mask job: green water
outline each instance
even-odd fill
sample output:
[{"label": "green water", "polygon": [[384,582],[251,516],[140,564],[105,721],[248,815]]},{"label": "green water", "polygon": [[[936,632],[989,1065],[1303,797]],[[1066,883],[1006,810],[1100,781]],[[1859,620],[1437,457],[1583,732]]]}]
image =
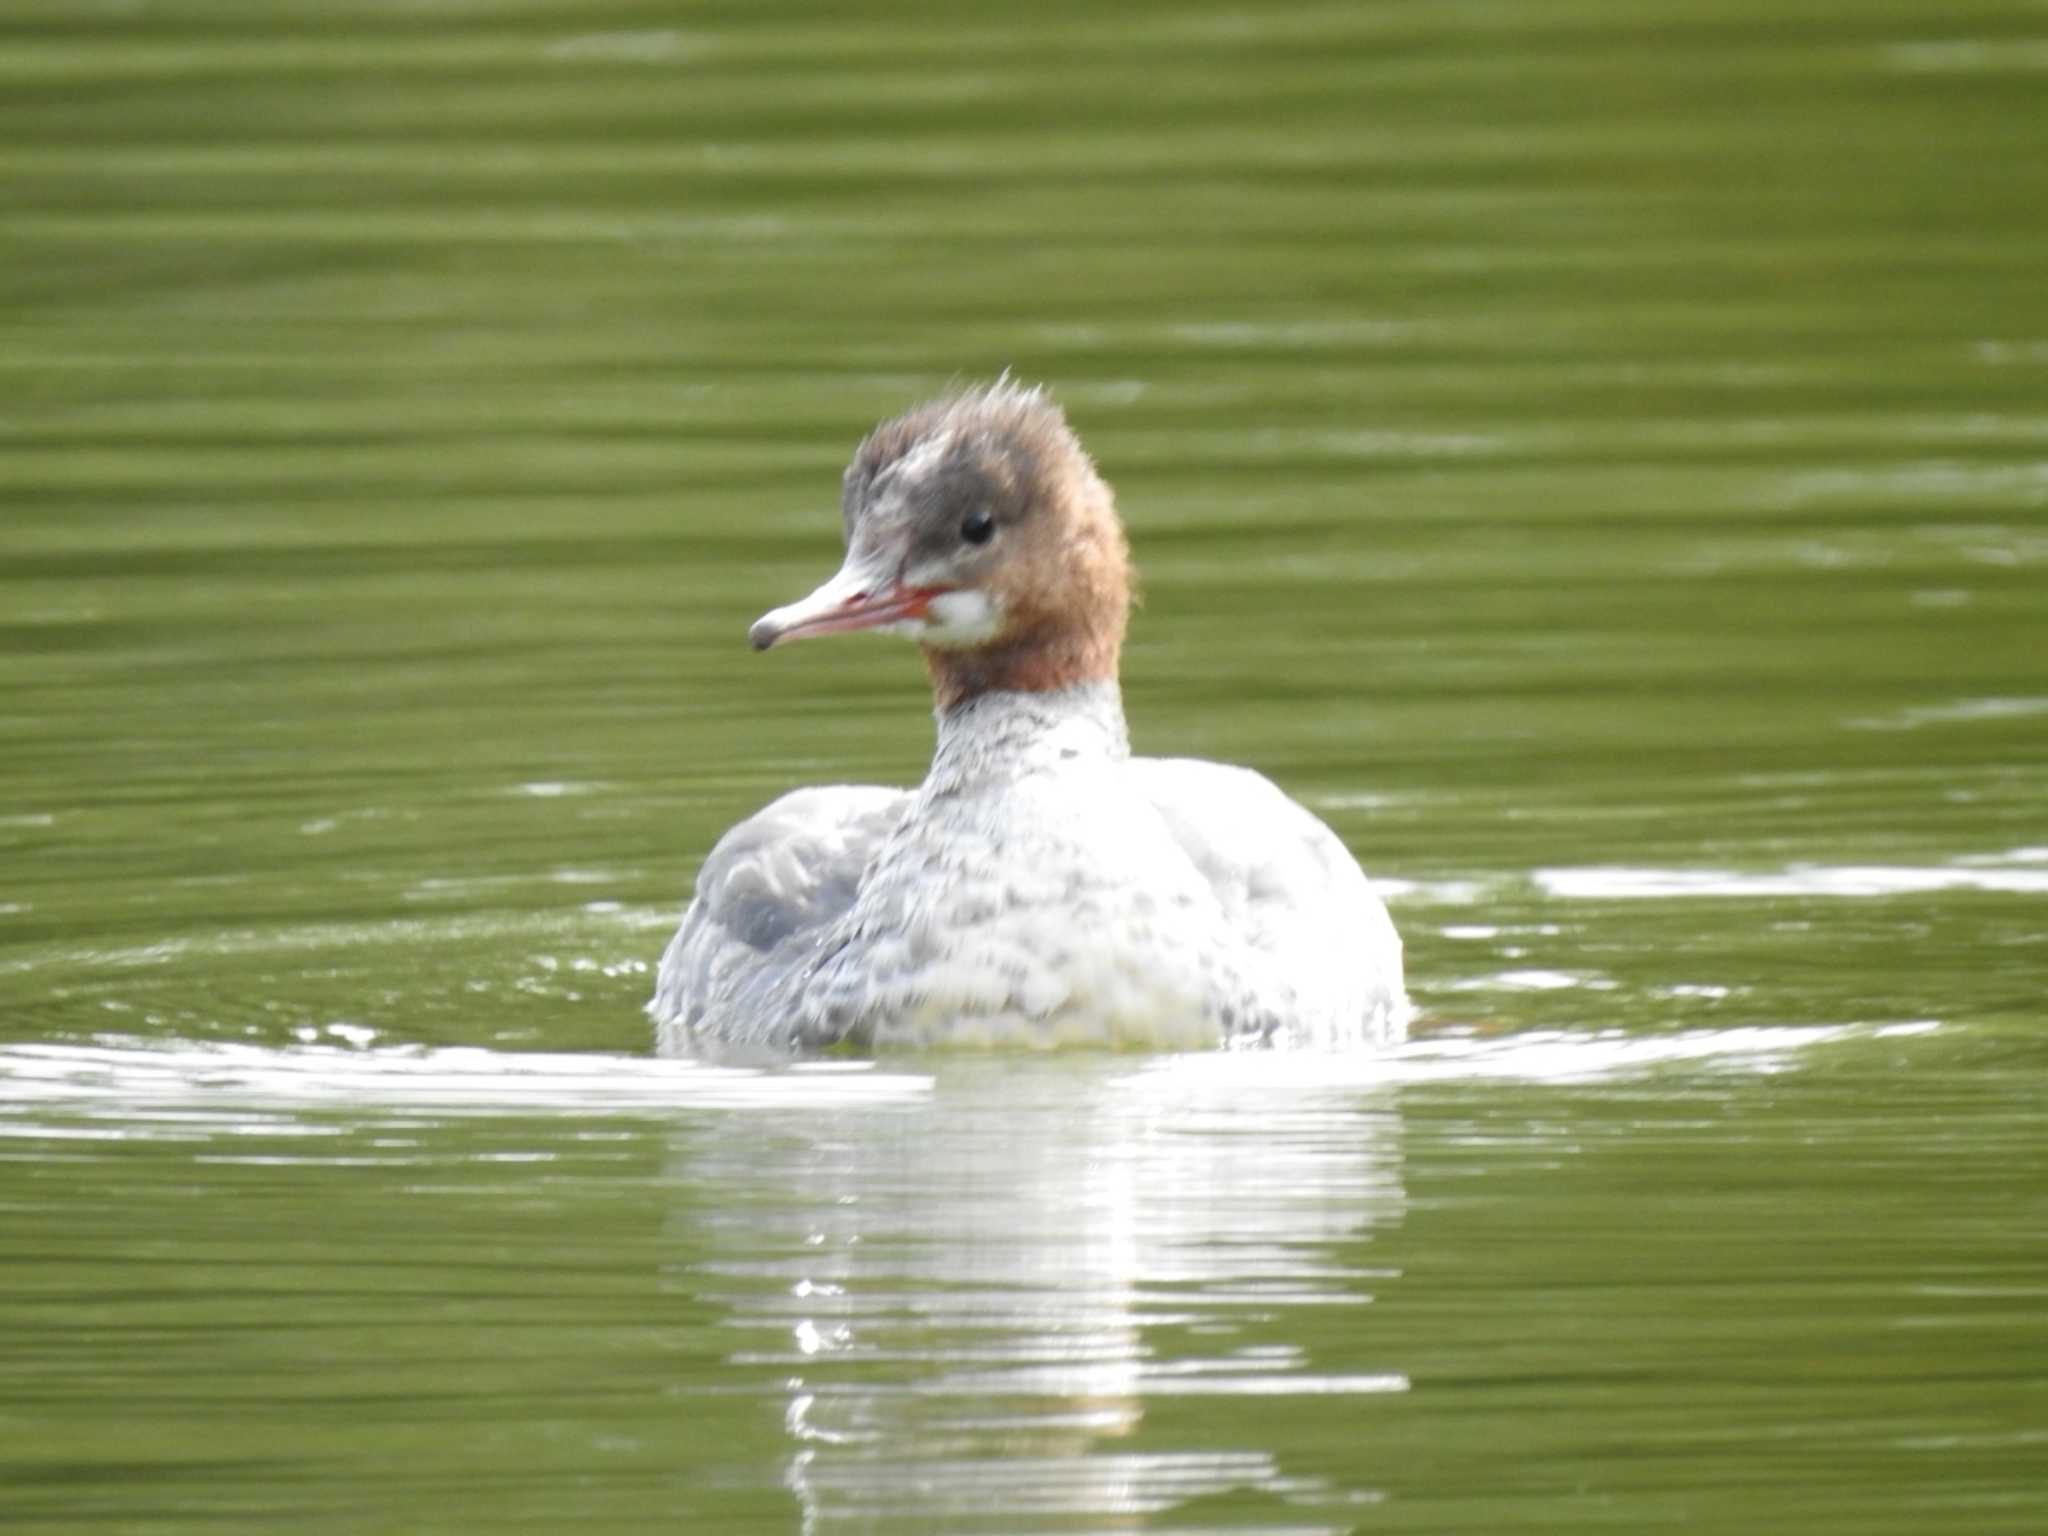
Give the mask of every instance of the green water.
[{"label": "green water", "polygon": [[[1831,1],[977,9],[522,3],[96,6],[17,0],[0,22],[0,1517],[21,1532],[641,1530],[2034,1532],[2048,1525],[2048,18],[2037,4]],[[884,1063],[754,1075],[653,1060],[640,1005],[699,858],[730,821],[796,783],[918,778],[931,732],[915,656],[877,639],[750,655],[744,627],[836,564],[838,469],[867,425],[954,381],[1008,368],[1053,386],[1120,495],[1147,585],[1124,670],[1138,748],[1253,763],[1318,810],[1389,887],[1423,1017],[1416,1046],[1378,1063],[1172,1058]]]}]

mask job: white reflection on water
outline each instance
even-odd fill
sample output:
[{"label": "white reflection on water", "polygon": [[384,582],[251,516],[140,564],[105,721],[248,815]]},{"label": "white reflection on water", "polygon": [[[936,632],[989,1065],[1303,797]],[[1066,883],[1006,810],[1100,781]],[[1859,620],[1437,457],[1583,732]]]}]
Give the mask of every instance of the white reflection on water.
[{"label": "white reflection on water", "polygon": [[503,1052],[477,1048],[369,1047],[366,1032],[345,1025],[329,1029],[344,1044],[310,1044],[281,1048],[241,1044],[111,1039],[90,1045],[17,1045],[0,1048],[0,1108],[22,1114],[53,1108],[93,1114],[109,1137],[164,1134],[166,1127],[187,1126],[196,1134],[247,1123],[251,1113],[261,1114],[269,1128],[313,1110],[419,1110],[443,1113],[620,1112],[691,1108],[804,1107],[897,1101],[928,1093],[930,1078],[861,1062],[802,1063],[772,1071],[619,1055]]},{"label": "white reflection on water", "polygon": [[1931,725],[1986,722],[2003,722],[2048,714],[2048,697],[2029,696],[2011,697],[2000,696],[1962,699],[1948,703],[1904,709],[1887,716],[1853,718],[1843,722],[1851,728],[1886,731],[1908,731]]},{"label": "white reflection on water", "polygon": [[[1243,1494],[1280,1504],[1278,1530],[1349,1529],[1343,1510],[1378,1499],[1366,1456],[1392,1399],[1409,1390],[1400,1359],[1372,1357],[1361,1314],[1400,1273],[1373,1262],[1374,1238],[1404,1218],[1399,1086],[1453,1080],[1594,1081],[1683,1062],[1775,1071],[1800,1051],[1872,1028],[1753,1027],[1641,1037],[1618,1032],[1532,1032],[1503,1039],[1440,1036],[1381,1057],[1209,1054],[1126,1063],[1098,1058],[942,1062],[929,1097],[873,1109],[752,1118],[742,1134],[678,1137],[671,1171],[679,1187],[720,1192],[714,1208],[691,1202],[678,1249],[709,1254],[674,1276],[694,1303],[713,1302],[736,1335],[727,1363],[756,1372],[783,1397],[787,1480],[811,1532],[914,1519],[965,1532],[1040,1520],[1064,1529],[1125,1529],[1191,1499]],[[1184,1400],[1224,1396],[1272,1399],[1274,1432],[1245,1444],[1243,1414],[1231,1415],[1233,1443],[1197,1451],[1172,1441],[1159,1426],[1211,1421]],[[1353,1487],[1290,1470],[1285,1452],[1303,1417],[1359,1441],[1361,1471]]]},{"label": "white reflection on water", "polygon": [[1385,1063],[1296,1056],[1204,1055],[1125,1063],[1095,1059],[946,1063],[928,1100],[881,1114],[790,1117],[769,1135],[679,1141],[674,1171],[679,1182],[728,1194],[688,1247],[720,1254],[677,1280],[723,1308],[738,1336],[731,1361],[768,1373],[786,1392],[787,1480],[813,1530],[914,1515],[955,1529],[1014,1528],[1019,1519],[1101,1519],[1112,1529],[1196,1498],[1249,1489],[1301,1513],[1372,1496],[1291,1475],[1265,1446],[1202,1451],[1130,1445],[1151,1405],[1167,1398],[1251,1395],[1363,1402],[1408,1390],[1393,1367],[1324,1366],[1303,1348],[1302,1309],[1362,1309],[1391,1274],[1368,1263],[1370,1233],[1402,1215],[1398,1125]]},{"label": "white reflection on water", "polygon": [[2048,893],[2048,868],[2012,867],[2023,862],[2015,857],[2010,865],[2002,858],[1966,859],[1938,866],[1794,865],[1778,871],[1739,872],[1720,870],[1593,866],[1536,870],[1534,880],[1547,895],[1568,899],[1648,899],[1702,897],[1828,897],[1865,898],[1958,891],[2022,894]]},{"label": "white reflection on water", "polygon": [[[935,1067],[952,1083],[986,1072],[1015,1098],[1040,1072],[1072,1070],[1117,1059],[1086,1055],[1047,1060],[1011,1057],[806,1061],[753,1068],[637,1055],[542,1053],[380,1045],[373,1030],[336,1023],[289,1047],[107,1036],[89,1044],[0,1045],[0,1111],[33,1118],[48,1112],[100,1122],[105,1136],[146,1135],[163,1126],[190,1125],[196,1134],[243,1125],[255,1114],[273,1127],[299,1124],[305,1134],[327,1134],[334,1122],[295,1121],[311,1111],[417,1111],[450,1115],[579,1112],[609,1114],[738,1109],[806,1112],[923,1104],[933,1093]],[[1415,1082],[1498,1079],[1570,1082],[1605,1080],[1675,1062],[1718,1060],[1743,1069],[1774,1069],[1799,1050],[1873,1030],[1859,1026],[1754,1026],[1644,1034],[1613,1030],[1530,1031],[1482,1038],[1443,1030],[1381,1055],[1219,1053],[1139,1059],[1117,1077],[1120,1113],[1188,1117],[1204,1107],[1242,1133],[1249,1115],[1301,1116],[1330,1092],[1353,1095]],[[1234,1107],[1244,1093],[1256,1093],[1260,1108],[1242,1112]],[[45,1116],[33,1134],[59,1134]]]},{"label": "white reflection on water", "polygon": [[[1265,1504],[1268,1531],[1342,1530],[1378,1495],[1371,1452],[1409,1383],[1369,1310],[1402,1276],[1377,1256],[1376,1239],[1405,1218],[1399,1090],[1417,1082],[1610,1079],[1680,1061],[1771,1071],[1798,1052],[1873,1027],[1757,1027],[1656,1035],[1555,1031],[1491,1038],[1440,1035],[1381,1057],[1227,1054],[1141,1059],[1078,1057],[824,1064],[753,1070],[647,1058],[389,1047],[353,1026],[289,1048],[131,1040],[0,1048],[0,1160],[47,1156],[66,1139],[203,1142],[195,1161],[362,1165],[419,1160],[422,1128],[472,1115],[566,1115],[588,1135],[616,1134],[620,1114],[667,1124],[673,1266],[663,1282],[730,1338],[724,1364],[775,1400],[783,1476],[810,1529],[879,1528],[1126,1530],[1194,1499],[1243,1496]],[[1356,1473],[1302,1472],[1288,1449],[1330,1432],[1360,1445]],[[470,1154],[508,1165],[507,1179],[547,1178],[554,1146]],[[736,1470],[759,1451],[735,1443]]]}]

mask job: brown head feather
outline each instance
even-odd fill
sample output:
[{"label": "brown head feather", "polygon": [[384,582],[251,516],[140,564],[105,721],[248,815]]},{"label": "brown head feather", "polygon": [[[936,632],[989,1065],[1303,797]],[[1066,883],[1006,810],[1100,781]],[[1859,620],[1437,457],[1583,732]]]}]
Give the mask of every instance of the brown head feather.
[{"label": "brown head feather", "polygon": [[[992,563],[977,585],[999,603],[1003,622],[994,637],[973,646],[924,646],[939,711],[947,712],[979,694],[993,690],[1046,691],[1086,682],[1115,680],[1132,594],[1128,546],[1112,495],[1057,406],[1043,392],[1002,381],[928,403],[876,428],[860,446],[845,476],[844,510],[849,533],[879,484],[927,443],[943,467],[938,472],[998,509],[999,544],[991,544]],[[936,535],[956,538],[955,525],[940,513]]]}]

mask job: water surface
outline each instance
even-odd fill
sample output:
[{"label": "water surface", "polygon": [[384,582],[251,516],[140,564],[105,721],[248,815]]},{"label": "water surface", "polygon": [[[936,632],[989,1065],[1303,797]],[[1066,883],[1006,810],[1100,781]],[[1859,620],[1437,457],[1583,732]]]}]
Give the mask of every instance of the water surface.
[{"label": "water surface", "polygon": [[[0,1516],[18,1530],[601,1528],[1274,1531],[1613,1528],[2034,1531],[2042,1526],[2048,941],[2047,21],[2029,4],[1360,5],[987,11],[517,4],[81,7],[29,0],[0,21],[0,1467]],[[950,382],[1005,368],[1052,383],[1120,495],[1147,584],[1124,669],[1139,749],[1253,763],[1330,820],[1392,897],[1424,1023],[1391,1060],[893,1060],[758,1074],[652,1060],[640,1003],[699,858],[729,822],[796,783],[916,780],[931,740],[916,660],[883,640],[752,657],[744,627],[835,565],[837,473],[865,426]]]}]

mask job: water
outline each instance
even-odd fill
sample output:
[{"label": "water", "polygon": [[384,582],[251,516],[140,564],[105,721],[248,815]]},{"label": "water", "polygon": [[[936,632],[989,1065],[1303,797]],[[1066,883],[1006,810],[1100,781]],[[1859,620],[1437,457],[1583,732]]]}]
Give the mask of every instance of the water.
[{"label": "water", "polygon": [[[1682,3],[1647,15],[1583,5],[828,13],[603,6],[12,8],[0,53],[0,1513],[24,1532],[592,1528],[1275,1531],[1609,1528],[2036,1531],[2048,1520],[2041,1404],[2047,1380],[2048,338],[2043,18],[2037,6]],[[1253,762],[1326,816],[1391,892],[1424,1024],[1392,1059],[889,1060],[762,1074],[651,1060],[639,1004],[696,862],[723,826],[792,783],[916,779],[931,741],[916,661],[883,640],[752,657],[744,626],[833,567],[837,470],[865,425],[938,388],[1004,368],[1053,383],[1121,497],[1148,586],[1124,669],[1139,749]]]},{"label": "water", "polygon": [[[1234,1056],[885,1064],[759,1074],[629,1058],[320,1047],[20,1047],[8,1054],[10,1225],[36,1233],[10,1255],[10,1515],[21,1528],[214,1528],[253,1521],[322,1530],[682,1524],[722,1529],[1314,1530],[1681,1523],[1754,1530],[1794,1515],[1841,1528],[2024,1529],[2039,1516],[2037,1400],[2044,1230],[2014,1194],[2042,1188],[2037,1096],[1938,1027],[1777,1027],[1640,1035],[1526,1031],[1492,1045],[1448,1039],[1373,1061]],[[1909,1148],[1898,1135],[1897,1083],[1911,1076],[1937,1095]]]}]

